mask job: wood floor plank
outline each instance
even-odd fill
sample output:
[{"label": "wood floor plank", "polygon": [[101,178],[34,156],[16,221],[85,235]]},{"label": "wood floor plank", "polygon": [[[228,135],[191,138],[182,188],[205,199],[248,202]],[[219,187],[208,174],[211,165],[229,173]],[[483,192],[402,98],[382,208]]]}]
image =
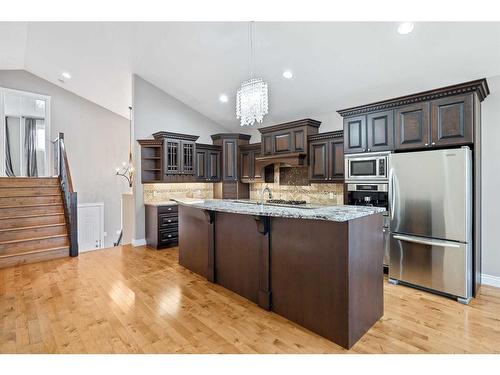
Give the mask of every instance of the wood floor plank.
[{"label": "wood floor plank", "polygon": [[404,286],[384,283],[384,296],[385,309],[383,318],[349,351],[271,312],[265,311],[249,301],[215,284],[209,282],[179,265],[177,249],[157,251],[141,247],[124,246],[81,254],[78,258],[66,258],[0,269],[0,353],[500,353],[500,289],[484,286],[479,297],[466,307],[455,301]]}]

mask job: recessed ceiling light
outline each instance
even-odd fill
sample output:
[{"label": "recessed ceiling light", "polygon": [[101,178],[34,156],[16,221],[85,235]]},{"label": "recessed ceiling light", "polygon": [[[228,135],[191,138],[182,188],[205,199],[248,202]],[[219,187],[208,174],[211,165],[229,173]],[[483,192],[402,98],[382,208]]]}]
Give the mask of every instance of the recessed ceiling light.
[{"label": "recessed ceiling light", "polygon": [[290,70],[285,70],[282,75],[283,75],[283,77],[287,79],[291,79],[293,76],[293,72]]},{"label": "recessed ceiling light", "polygon": [[61,74],[63,78],[67,79],[71,79],[71,74],[67,72],[64,72]]},{"label": "recessed ceiling light", "polygon": [[223,94],[222,93],[219,97],[219,99],[222,103],[226,103],[228,102],[228,98],[227,95]]},{"label": "recessed ceiling light", "polygon": [[398,33],[403,35],[408,34],[412,32],[414,28],[414,24],[411,22],[402,22],[404,23],[400,23],[397,29],[397,31]]}]

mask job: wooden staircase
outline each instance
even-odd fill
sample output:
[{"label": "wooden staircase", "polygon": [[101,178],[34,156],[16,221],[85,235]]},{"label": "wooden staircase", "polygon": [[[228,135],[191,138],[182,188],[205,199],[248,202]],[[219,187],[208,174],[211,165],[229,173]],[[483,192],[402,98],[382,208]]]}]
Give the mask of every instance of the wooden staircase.
[{"label": "wooden staircase", "polygon": [[68,235],[59,177],[53,178],[0,178],[0,268],[70,256],[70,241]]}]

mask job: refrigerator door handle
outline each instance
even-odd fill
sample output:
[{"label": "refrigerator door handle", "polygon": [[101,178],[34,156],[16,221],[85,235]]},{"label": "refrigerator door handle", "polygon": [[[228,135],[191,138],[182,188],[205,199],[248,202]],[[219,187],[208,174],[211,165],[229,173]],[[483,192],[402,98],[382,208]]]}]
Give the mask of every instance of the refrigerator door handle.
[{"label": "refrigerator door handle", "polygon": [[455,243],[453,242],[441,240],[429,240],[418,237],[405,235],[394,234],[392,238],[399,240],[409,242],[421,244],[433,246],[446,247],[460,248],[460,244]]},{"label": "refrigerator door handle", "polygon": [[392,221],[394,219],[395,203],[395,198],[394,187],[395,189],[394,182],[394,175],[391,167],[389,174],[389,196],[390,194],[389,201],[390,202],[389,209],[390,215]]}]

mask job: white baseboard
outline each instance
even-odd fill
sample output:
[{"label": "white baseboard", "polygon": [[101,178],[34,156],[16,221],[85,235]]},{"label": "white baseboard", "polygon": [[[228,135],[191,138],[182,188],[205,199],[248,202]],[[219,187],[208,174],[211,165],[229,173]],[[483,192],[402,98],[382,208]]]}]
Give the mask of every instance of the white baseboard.
[{"label": "white baseboard", "polygon": [[146,244],[146,240],[144,239],[132,239],[132,243],[131,241],[132,246],[136,247],[139,246],[145,246]]},{"label": "white baseboard", "polygon": [[496,276],[489,275],[485,274],[483,274],[482,273],[481,278],[483,284],[492,286],[500,288],[500,277]]}]

